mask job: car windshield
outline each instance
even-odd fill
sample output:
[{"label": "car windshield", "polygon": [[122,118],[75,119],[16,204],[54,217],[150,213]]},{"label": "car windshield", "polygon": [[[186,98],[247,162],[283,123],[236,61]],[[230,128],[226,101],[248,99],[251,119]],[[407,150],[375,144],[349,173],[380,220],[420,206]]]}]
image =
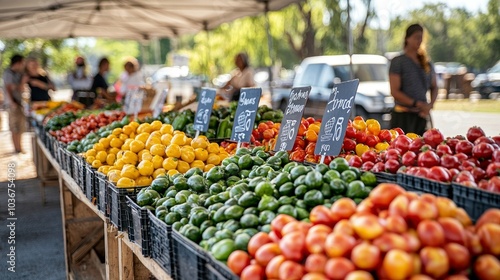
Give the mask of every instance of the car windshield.
[{"label": "car windshield", "polygon": [[498,63],[492,67],[489,71],[489,73],[500,73],[500,63]]},{"label": "car windshield", "polygon": [[[388,81],[388,69],[386,64],[352,64],[353,68],[354,78],[360,79],[360,82],[381,81]],[[336,78],[340,79],[341,82],[346,81],[350,79],[350,74],[349,65],[333,65],[332,68],[335,74]]]}]

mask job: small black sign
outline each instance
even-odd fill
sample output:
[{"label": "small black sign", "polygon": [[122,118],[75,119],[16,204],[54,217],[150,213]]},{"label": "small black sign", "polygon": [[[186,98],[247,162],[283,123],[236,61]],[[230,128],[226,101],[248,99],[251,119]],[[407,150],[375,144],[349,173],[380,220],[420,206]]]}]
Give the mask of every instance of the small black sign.
[{"label": "small black sign", "polygon": [[325,156],[336,156],[340,153],[349,117],[350,117],[355,97],[359,83],[359,79],[356,79],[334,85],[328,102],[323,115],[320,131],[316,145],[315,154]]},{"label": "small black sign", "polygon": [[306,87],[300,87],[292,88],[289,99],[288,105],[284,113],[277,141],[275,147],[274,151],[287,151],[292,150],[298,131],[306,104],[311,90],[310,86]]},{"label": "small black sign", "polygon": [[253,129],[257,110],[259,105],[262,89],[260,88],[242,88],[241,91],[240,97],[238,101],[238,106],[235,115],[234,124],[233,124],[231,140],[238,142],[250,142],[251,133]]},{"label": "small black sign", "polygon": [[201,132],[206,132],[208,129],[213,106],[215,99],[216,93],[215,89],[203,88],[198,100],[198,106],[194,122],[194,129]]}]

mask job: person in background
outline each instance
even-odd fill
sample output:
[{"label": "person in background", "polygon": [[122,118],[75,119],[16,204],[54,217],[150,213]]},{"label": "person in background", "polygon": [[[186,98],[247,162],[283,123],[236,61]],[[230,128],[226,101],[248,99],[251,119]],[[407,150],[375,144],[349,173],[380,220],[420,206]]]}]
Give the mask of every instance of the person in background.
[{"label": "person in background", "polygon": [[235,60],[235,64],[237,67],[234,71],[233,69],[232,77],[226,84],[223,88],[224,92],[223,95],[227,95],[231,101],[235,101],[239,100],[241,88],[248,87],[255,87],[254,76],[254,71],[252,67],[250,67],[249,63],[248,54],[241,52],[236,55]]},{"label": "person in background", "polygon": [[10,67],[3,72],[4,90],[5,94],[4,99],[4,103],[8,109],[9,117],[9,125],[12,135],[12,139],[16,153],[22,153],[21,140],[22,133],[26,131],[26,121],[22,104],[22,94],[24,90],[24,86],[28,81],[28,76],[23,74],[24,66],[24,57],[17,54],[11,57]]},{"label": "person in background", "polygon": [[134,58],[129,58],[124,65],[124,71],[121,76],[119,81],[120,85],[119,95],[118,100],[119,101],[124,98],[124,97],[129,91],[137,89],[144,85],[144,80],[142,74],[139,70],[139,65],[138,61]]},{"label": "person in background", "polygon": [[[392,59],[389,70],[389,77],[391,93],[395,100],[395,106],[392,113],[391,124],[391,128],[400,127],[406,132],[412,132],[421,135],[425,132],[428,119],[430,118],[430,110],[432,109],[437,97],[437,88],[435,74],[433,67],[428,58],[425,51],[422,47],[423,31],[423,27],[418,24],[413,24],[407,28],[404,40],[404,53]],[[430,89],[430,101],[428,102],[426,93]]]},{"label": "person in background", "polygon": [[48,90],[56,90],[54,85],[48,76],[46,71],[41,68],[36,58],[28,58],[26,62],[25,75],[27,75],[28,85],[30,89],[31,93],[30,101],[47,101],[51,100]]},{"label": "person in background", "polygon": [[108,84],[105,78],[106,75],[109,70],[110,64],[108,59],[107,58],[103,58],[99,61],[98,68],[98,73],[94,76],[93,81],[91,88],[91,91],[95,93],[97,97],[100,97],[106,100],[114,101],[115,97],[112,93],[108,92]]},{"label": "person in background", "polygon": [[72,99],[80,102],[88,106],[92,105],[93,101],[95,98],[95,94],[90,91],[92,84],[92,77],[86,73],[86,67],[84,57],[78,56],[75,61],[76,68],[68,75],[67,80],[73,91]]}]

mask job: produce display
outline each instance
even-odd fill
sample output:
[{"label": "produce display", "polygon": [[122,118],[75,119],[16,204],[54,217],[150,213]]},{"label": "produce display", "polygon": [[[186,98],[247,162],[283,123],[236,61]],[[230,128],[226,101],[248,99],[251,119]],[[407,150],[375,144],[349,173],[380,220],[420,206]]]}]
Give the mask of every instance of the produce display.
[{"label": "produce display", "polygon": [[[500,254],[500,210],[493,209],[485,213],[474,226],[465,212],[448,199],[427,194],[419,195],[407,191],[395,184],[384,183],[376,187],[365,200],[358,205],[352,200],[348,198],[339,199],[329,208],[325,206],[317,206],[311,211],[310,222],[297,220],[289,215],[279,215],[272,221],[270,233],[260,232],[251,238],[246,249],[235,251],[228,257],[227,266],[243,280],[250,279],[335,279],[468,279],[470,269],[480,279],[497,279],[500,274],[500,263],[497,258]],[[220,243],[230,243],[231,239],[223,239]]]}]

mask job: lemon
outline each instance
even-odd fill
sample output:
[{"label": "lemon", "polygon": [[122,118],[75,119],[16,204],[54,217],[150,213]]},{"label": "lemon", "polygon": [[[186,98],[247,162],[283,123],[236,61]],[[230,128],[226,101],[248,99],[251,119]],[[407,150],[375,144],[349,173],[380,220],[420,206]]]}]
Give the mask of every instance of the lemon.
[{"label": "lemon", "polygon": [[212,164],[209,164],[205,165],[205,166],[203,170],[205,172],[207,172],[214,167],[216,166]]},{"label": "lemon", "polygon": [[146,154],[146,152],[142,154],[143,155],[139,158],[142,160],[146,160],[151,161],[153,160],[153,154],[152,156],[150,152],[149,154],[149,150]]},{"label": "lemon", "polygon": [[93,145],[93,149],[97,151],[102,151],[104,150],[104,146],[100,143],[96,143]]},{"label": "lemon", "polygon": [[93,156],[87,156],[86,158],[86,162],[90,164],[95,160],[95,157]]},{"label": "lemon", "polygon": [[121,159],[126,163],[135,165],[137,163],[138,159],[138,155],[130,151],[125,151]]},{"label": "lemon", "polygon": [[165,152],[168,157],[173,157],[180,158],[181,154],[181,149],[179,145],[171,143],[168,147],[167,147]]},{"label": "lemon", "polygon": [[133,179],[125,178],[121,177],[116,183],[116,187],[120,188],[135,187],[136,185],[134,180]]},{"label": "lemon", "polygon": [[122,128],[115,128],[114,130],[113,128],[112,134],[118,136],[123,133],[123,132]]},{"label": "lemon", "polygon": [[176,169],[178,164],[178,160],[177,158],[169,157],[163,160],[162,166],[164,170],[169,170]]},{"label": "lemon", "polygon": [[154,155],[152,160],[153,164],[153,165],[155,169],[160,168],[162,167],[163,159],[163,157],[156,155]]},{"label": "lemon", "polygon": [[189,163],[185,162],[186,161],[179,160],[178,162],[177,169],[179,172],[184,174],[185,173],[190,169],[190,167]]},{"label": "lemon", "polygon": [[171,134],[165,134],[160,137],[160,139],[162,144],[166,146],[170,145],[171,143],[171,141],[173,137]]},{"label": "lemon", "polygon": [[91,164],[93,168],[97,168],[96,169],[102,166],[102,164],[100,160],[95,159]]},{"label": "lemon", "polygon": [[112,148],[121,148],[124,143],[121,139],[117,138],[113,138],[113,140],[112,138],[109,144]]},{"label": "lemon", "polygon": [[111,170],[107,173],[108,179],[108,180],[114,183],[115,183],[121,178],[120,175],[120,170]]},{"label": "lemon", "polygon": [[109,148],[107,153],[110,154],[115,154],[115,155],[121,150],[118,148],[113,147],[114,148]]},{"label": "lemon", "polygon": [[151,122],[150,126],[152,131],[158,131],[160,130],[162,126],[162,122],[161,122],[157,120],[156,120],[152,122]]},{"label": "lemon", "polygon": [[152,137],[150,136],[147,141],[145,146],[148,150],[154,145],[158,144],[162,144],[160,137],[154,137],[154,136]]},{"label": "lemon", "polygon": [[122,132],[125,134],[129,135],[134,132],[135,132],[135,129],[130,125],[126,125],[122,128]]},{"label": "lemon", "polygon": [[154,167],[152,162],[151,161],[143,160],[138,164],[137,168],[140,174],[144,176],[148,176],[152,175],[154,171]]},{"label": "lemon", "polygon": [[109,165],[113,165],[116,160],[116,155],[111,153],[107,155],[106,159],[106,163]]},{"label": "lemon", "polygon": [[149,137],[149,133],[144,133],[146,132],[142,133],[141,133],[136,136],[135,135],[135,140],[137,140],[143,142],[145,144],[147,141]]},{"label": "lemon", "polygon": [[172,176],[179,173],[179,171],[175,169],[173,170],[171,170],[167,171],[167,175]]},{"label": "lemon", "polygon": [[154,145],[150,147],[150,153],[154,156],[156,155],[164,157],[166,148],[163,144],[154,144]]},{"label": "lemon", "polygon": [[156,178],[158,176],[166,173],[165,169],[161,168],[156,169],[153,173],[153,178]]},{"label": "lemon", "polygon": [[125,165],[121,171],[120,176],[132,179],[137,179],[140,175],[139,171],[138,171],[134,165]]},{"label": "lemon", "polygon": [[114,167],[118,168],[120,170],[124,167],[125,163],[123,160],[124,159],[119,158],[121,159],[117,159],[114,164]]},{"label": "lemon", "polygon": [[148,123],[144,123],[140,124],[138,128],[137,127],[136,132],[140,134],[144,132],[148,133],[152,132],[152,129],[150,124]]},{"label": "lemon", "polygon": [[147,186],[151,185],[152,181],[153,178],[150,176],[141,176],[135,180],[136,186]]},{"label": "lemon", "polygon": [[171,143],[176,144],[181,146],[186,145],[186,142],[187,138],[183,132],[182,133],[176,134],[173,137],[171,141]]},{"label": "lemon", "polygon": [[90,149],[86,151],[85,156],[87,157],[91,156],[95,156],[97,153],[98,152],[94,149]]},{"label": "lemon", "polygon": [[207,148],[207,151],[210,153],[217,153],[221,152],[219,150],[219,145],[216,143],[210,143]]},{"label": "lemon", "polygon": [[118,138],[123,141],[124,141],[130,137],[126,134],[122,133],[123,134],[120,134]]},{"label": "lemon", "polygon": [[130,122],[129,124],[134,130],[134,131],[139,127],[139,123],[135,121]]},{"label": "lemon", "polygon": [[101,161],[99,162],[104,162],[106,161],[107,153],[104,151],[100,151],[96,154],[95,159]]},{"label": "lemon", "polygon": [[208,159],[208,154],[209,154],[207,150],[203,148],[196,148],[194,151],[196,160],[200,160],[204,162]]},{"label": "lemon", "polygon": [[212,153],[211,154],[210,153],[206,162],[208,163],[206,164],[210,164],[219,165],[221,161],[221,160],[219,156],[219,155]]},{"label": "lemon", "polygon": [[130,142],[130,151],[134,153],[138,153],[145,148],[145,144],[139,140],[134,140]]},{"label": "lemon", "polygon": [[173,126],[169,124],[163,124],[161,128],[160,129],[160,133],[163,135],[172,135],[174,131]]},{"label": "lemon", "polygon": [[204,162],[200,160],[194,160],[190,165],[191,168],[197,167],[201,169],[202,170],[204,170],[205,166]]},{"label": "lemon", "polygon": [[103,146],[105,149],[109,148],[110,144],[110,139],[106,138],[100,138],[98,142],[103,145]]}]

